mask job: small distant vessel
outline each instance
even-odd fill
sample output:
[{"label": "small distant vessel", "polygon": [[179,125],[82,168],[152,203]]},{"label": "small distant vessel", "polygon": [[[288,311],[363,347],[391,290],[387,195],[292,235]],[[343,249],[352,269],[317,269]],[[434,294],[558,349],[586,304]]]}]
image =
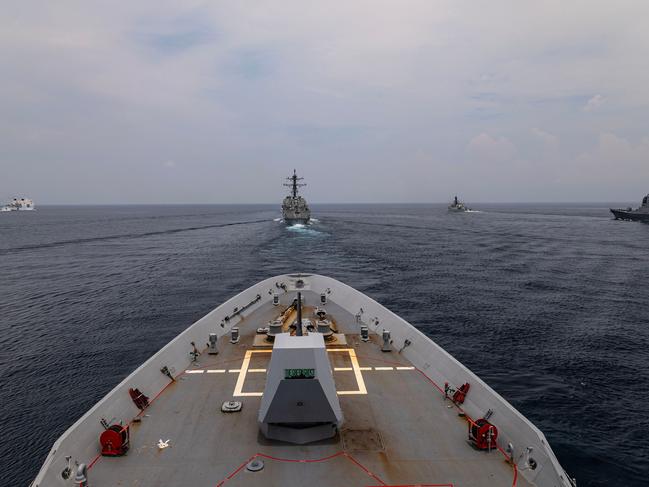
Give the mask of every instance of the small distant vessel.
[{"label": "small distant vessel", "polygon": [[451,212],[469,212],[470,210],[463,202],[459,200],[457,196],[455,196],[453,202],[448,206],[448,210]]},{"label": "small distant vessel", "polygon": [[307,185],[304,183],[297,183],[304,179],[297,176],[295,168],[294,170],[294,174],[286,179],[291,182],[283,184],[291,189],[291,193],[284,198],[282,205],[282,213],[284,221],[287,225],[302,224],[307,224],[310,219],[310,210],[306,201],[303,197],[298,195],[298,188]]},{"label": "small distant vessel", "polygon": [[34,206],[33,200],[28,198],[13,198],[12,202],[8,204],[1,207],[0,211],[4,212],[15,211],[30,211],[35,209]]},{"label": "small distant vessel", "polygon": [[637,209],[633,209],[629,207],[625,209],[615,209],[611,208],[610,210],[614,215],[616,220],[641,221],[645,222],[649,222],[649,194],[643,198],[641,206]]}]

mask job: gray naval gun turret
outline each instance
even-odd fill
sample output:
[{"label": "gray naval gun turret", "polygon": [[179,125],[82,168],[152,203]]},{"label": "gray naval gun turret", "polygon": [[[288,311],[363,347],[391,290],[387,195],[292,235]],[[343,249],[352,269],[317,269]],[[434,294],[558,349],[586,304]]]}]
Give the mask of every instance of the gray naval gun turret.
[{"label": "gray naval gun turret", "polygon": [[294,170],[294,174],[286,179],[290,182],[283,185],[291,188],[291,193],[284,198],[282,205],[282,214],[284,222],[289,225],[300,224],[307,224],[310,219],[310,209],[305,199],[298,194],[298,188],[307,185],[304,183],[297,183],[304,179],[299,177],[296,174],[296,170]]},{"label": "gray naval gun turret", "polygon": [[641,206],[637,209],[633,209],[629,207],[625,209],[615,209],[611,208],[610,210],[614,215],[616,220],[640,221],[645,222],[649,222],[649,194],[643,198]]}]

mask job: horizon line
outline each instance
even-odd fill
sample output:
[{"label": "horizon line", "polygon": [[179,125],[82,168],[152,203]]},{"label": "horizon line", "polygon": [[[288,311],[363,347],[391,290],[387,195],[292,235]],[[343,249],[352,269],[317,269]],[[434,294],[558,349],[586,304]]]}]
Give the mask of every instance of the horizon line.
[{"label": "horizon line", "polygon": [[[205,206],[275,206],[281,207],[281,203],[256,202],[250,203],[182,202],[165,203],[161,202],[119,202],[109,202],[107,203],[43,203],[35,204],[35,207],[42,206],[196,206],[200,205]],[[628,203],[625,201],[614,201],[610,200],[606,201],[588,201],[584,200],[562,201],[471,201],[465,200],[463,202],[478,205],[496,205],[519,204],[550,204],[554,205],[571,204],[599,204]],[[388,202],[373,201],[371,202],[312,202],[310,205],[404,205],[448,205],[449,201],[407,202]]]}]

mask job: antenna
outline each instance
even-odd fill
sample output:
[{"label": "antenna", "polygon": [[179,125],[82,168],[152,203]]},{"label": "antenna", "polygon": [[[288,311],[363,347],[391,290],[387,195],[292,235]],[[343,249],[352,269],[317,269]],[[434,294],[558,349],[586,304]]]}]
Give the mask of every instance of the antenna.
[{"label": "antenna", "polygon": [[306,183],[297,183],[305,178],[298,177],[294,168],[294,174],[286,179],[291,183],[284,183],[284,186],[291,188],[292,196],[294,198],[296,198],[298,194],[298,187],[306,186]]},{"label": "antenna", "polygon": [[302,330],[302,305],[301,292],[297,292],[297,302],[296,306],[297,310],[297,319],[296,336],[301,336],[303,335]]}]

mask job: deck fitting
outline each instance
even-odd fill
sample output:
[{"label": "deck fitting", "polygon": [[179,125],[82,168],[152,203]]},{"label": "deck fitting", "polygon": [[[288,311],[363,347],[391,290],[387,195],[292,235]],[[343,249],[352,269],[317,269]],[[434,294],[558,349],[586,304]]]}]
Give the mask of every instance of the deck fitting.
[{"label": "deck fitting", "polygon": [[252,472],[256,472],[262,470],[264,467],[264,463],[262,460],[255,458],[246,465],[246,469]]}]

